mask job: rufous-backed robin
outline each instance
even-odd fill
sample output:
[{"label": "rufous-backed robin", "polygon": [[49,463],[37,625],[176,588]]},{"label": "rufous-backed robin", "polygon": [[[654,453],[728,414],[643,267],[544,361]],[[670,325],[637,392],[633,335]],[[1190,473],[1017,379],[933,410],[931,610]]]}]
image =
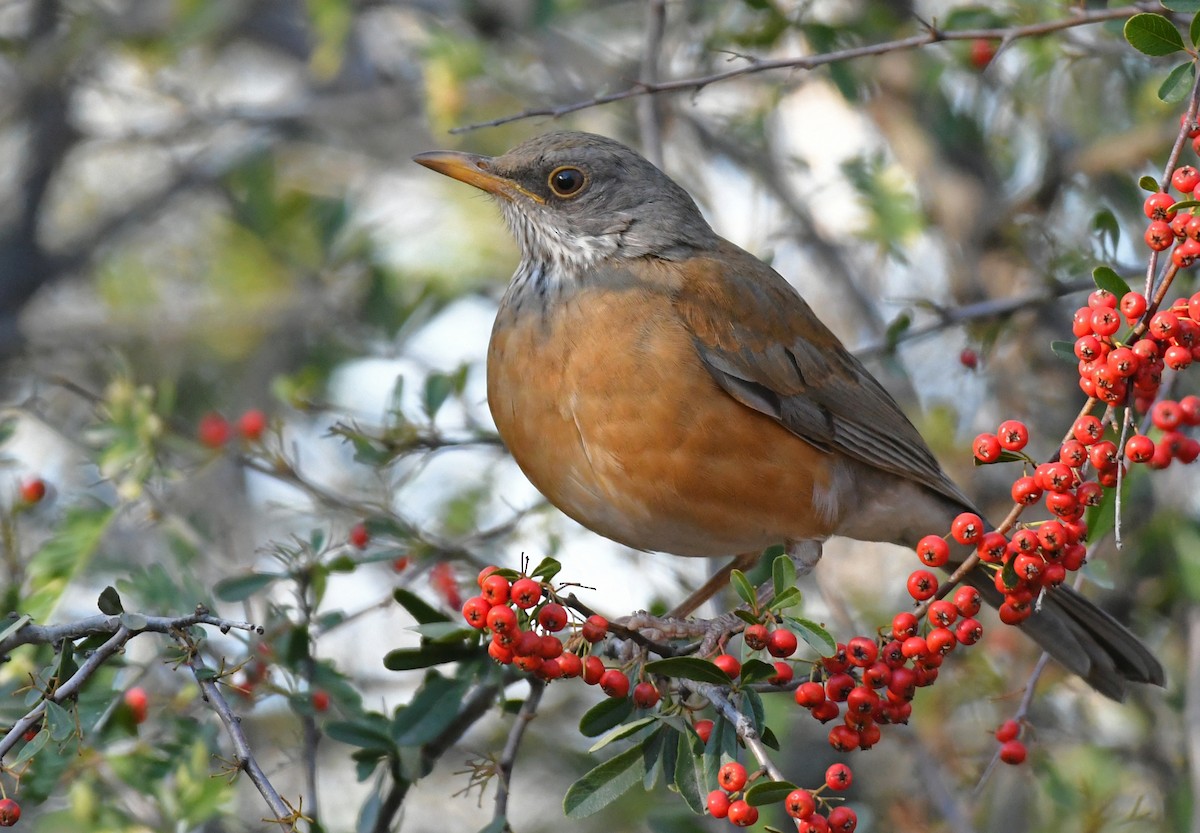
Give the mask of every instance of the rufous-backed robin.
[{"label": "rufous-backed robin", "polygon": [[[524,473],[553,505],[595,532],[635,549],[687,556],[741,555],[741,564],[771,545],[787,542],[790,552],[819,554],[819,542],[833,535],[913,546],[924,534],[941,533],[972,503],[945,474],[922,438],[891,396],[827,328],[793,287],[767,265],[714,233],[687,192],[635,151],[609,138],[563,131],[534,138],[495,158],[443,151],[419,154],[415,162],[493,194],[520,245],[522,258],[499,309],[487,358],[488,401],[499,433]],[[1163,683],[1162,666],[1129,630],[1065,585],[1049,592],[1023,628],[1059,661],[1109,697],[1121,698],[1129,681]],[[966,577],[994,605],[1001,599],[990,574],[980,567]]]}]

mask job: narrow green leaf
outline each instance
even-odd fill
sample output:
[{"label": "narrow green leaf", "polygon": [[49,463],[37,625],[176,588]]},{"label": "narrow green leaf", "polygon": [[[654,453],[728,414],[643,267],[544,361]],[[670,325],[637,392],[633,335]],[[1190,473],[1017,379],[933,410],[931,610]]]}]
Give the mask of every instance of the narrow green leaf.
[{"label": "narrow green leaf", "polygon": [[1102,245],[1106,242],[1110,249],[1115,249],[1120,242],[1120,225],[1115,215],[1111,210],[1105,208],[1096,212],[1092,221],[1092,229],[1099,235]]},{"label": "narrow green leaf", "polygon": [[723,761],[723,752],[731,741],[736,741],[736,732],[734,728],[725,718],[722,714],[718,713],[714,718],[712,730],[707,744],[705,744],[702,761],[703,781],[703,788],[702,792],[706,793],[717,786],[717,777],[718,771]]},{"label": "narrow green leaf", "polygon": [[223,601],[230,602],[244,601],[279,579],[285,578],[284,574],[264,573],[252,573],[247,575],[231,577],[220,581],[215,585],[214,592],[217,598]]},{"label": "narrow green leaf", "polygon": [[33,619],[27,614],[23,614],[2,631],[0,631],[0,643],[2,643],[9,637],[13,635],[21,629]]},{"label": "narrow green leaf", "polygon": [[1106,266],[1097,266],[1092,273],[1093,279],[1097,287],[1108,291],[1115,295],[1118,299],[1130,291],[1128,284],[1112,269]]},{"label": "narrow green leaf", "polygon": [[995,460],[985,462],[973,457],[975,467],[1007,462],[1028,462],[1028,458],[1020,453],[1002,450]]},{"label": "narrow green leaf", "polygon": [[1133,47],[1144,54],[1151,56],[1163,56],[1185,49],[1183,39],[1175,25],[1161,15],[1153,13],[1142,13],[1130,17],[1126,22],[1124,28],[1124,36]]},{"label": "narrow green leaf", "polygon": [[1200,0],[1160,0],[1162,6],[1172,11],[1184,14],[1194,14],[1200,12]]},{"label": "narrow green leaf", "polygon": [[[665,767],[664,752],[666,748],[666,740],[669,736],[674,742],[674,733],[661,728],[647,737],[643,745],[643,758],[645,769],[645,774],[642,779],[643,787],[646,791],[652,790],[663,776]],[[674,749],[673,742],[671,748]]]},{"label": "narrow green leaf", "polygon": [[752,658],[743,663],[740,678],[743,685],[766,680],[775,675],[775,670],[774,666],[760,659]]},{"label": "narrow green leaf", "polygon": [[34,756],[46,746],[50,739],[50,734],[43,728],[28,742],[23,746],[20,752],[13,761],[11,761],[10,766],[15,767],[30,759]]},{"label": "narrow green leaf", "polygon": [[760,735],[763,742],[767,747],[776,751],[781,751],[781,745],[774,733],[769,726],[764,725],[761,730]]},{"label": "narrow green leaf", "polygon": [[633,702],[628,698],[618,699],[606,698],[591,708],[582,716],[579,726],[580,733],[587,737],[596,737],[619,724],[633,712]]},{"label": "narrow green leaf", "polygon": [[1193,62],[1188,61],[1174,67],[1159,87],[1157,94],[1159,99],[1164,102],[1173,104],[1182,102],[1187,98],[1193,84],[1195,71]]},{"label": "narrow green leaf", "polygon": [[615,741],[630,737],[658,720],[654,717],[644,717],[619,726],[597,741],[589,748],[588,752],[593,753]]},{"label": "narrow green leaf", "polygon": [[419,746],[435,738],[457,717],[462,700],[468,688],[468,682],[444,677],[436,672],[429,672],[422,687],[407,705],[397,710],[390,729],[393,740],[400,746]]},{"label": "narrow green leaf", "polygon": [[899,342],[904,333],[908,331],[913,321],[912,314],[906,310],[901,313],[888,324],[885,333],[885,343],[889,352],[893,351]]},{"label": "narrow green leaf", "polygon": [[1077,364],[1078,360],[1074,351],[1074,343],[1060,340],[1051,341],[1050,347],[1055,356],[1072,364]]},{"label": "narrow green leaf", "polygon": [[48,730],[51,737],[55,742],[62,743],[72,736],[76,730],[76,723],[71,711],[52,701],[46,700],[46,721],[44,731]]},{"label": "narrow green leaf", "polygon": [[447,615],[432,606],[415,594],[404,588],[397,588],[393,593],[393,598],[402,607],[421,625],[453,621]]},{"label": "narrow green leaf", "polygon": [[427,416],[433,419],[454,389],[453,378],[440,372],[433,372],[426,378],[423,390],[423,407]]},{"label": "narrow green leaf", "polygon": [[98,599],[97,606],[101,613],[111,616],[119,614],[124,612],[124,608],[117,590],[110,585],[105,587]]},{"label": "narrow green leaf", "polygon": [[762,806],[783,802],[787,795],[797,788],[795,784],[785,781],[758,781],[746,791],[745,800],[753,806]]},{"label": "narrow green leaf", "polygon": [[563,800],[564,814],[571,819],[580,819],[591,815],[617,800],[635,784],[641,781],[646,771],[642,746],[635,746],[592,769],[570,787]]},{"label": "narrow green leaf", "polygon": [[452,642],[460,643],[478,635],[479,631],[470,628],[453,622],[435,622],[412,626],[406,629],[420,634],[427,641],[440,643]]},{"label": "narrow green leaf", "polygon": [[1158,193],[1160,189],[1158,181],[1153,176],[1145,175],[1138,179],[1138,184],[1140,188],[1151,193]]},{"label": "narrow green leaf", "polygon": [[758,623],[758,618],[748,611],[738,608],[733,611],[734,616],[749,624],[754,624]]},{"label": "narrow green leaf", "polygon": [[742,710],[749,717],[756,731],[760,731],[765,722],[765,709],[760,695],[755,691],[751,689],[744,689],[742,696],[743,700],[742,705]]},{"label": "narrow green leaf", "polygon": [[798,588],[793,586],[772,600],[769,609],[775,611],[779,611],[799,605],[802,600],[802,595]]},{"label": "narrow green leaf", "polygon": [[463,660],[480,655],[481,649],[473,645],[431,644],[414,649],[400,649],[394,650],[385,655],[384,662],[385,667],[393,671],[401,671],[425,668],[450,662]]},{"label": "narrow green leaf", "polygon": [[502,816],[494,819],[477,833],[505,833],[510,830],[509,822],[506,817]]},{"label": "narrow green leaf", "polygon": [[544,581],[550,581],[561,571],[561,564],[555,559],[550,557],[546,557],[531,571],[530,575],[536,577],[540,578]]},{"label": "narrow green leaf", "polygon": [[[1189,28],[1189,36],[1193,46],[1200,45],[1200,10],[1194,15]],[[1200,6],[1200,0],[1197,1],[1197,6]]]},{"label": "narrow green leaf", "polygon": [[753,587],[743,572],[735,569],[731,574],[731,583],[739,597],[747,604],[753,606],[756,602],[756,593]]},{"label": "narrow green leaf", "polygon": [[1015,559],[1011,559],[1004,564],[1001,571],[1003,584],[1007,588],[1015,588],[1019,582],[1015,567]]},{"label": "narrow green leaf", "polygon": [[386,750],[394,750],[394,744],[390,736],[384,727],[363,721],[335,721],[323,725],[324,733],[332,739],[345,744],[365,749]]},{"label": "narrow green leaf", "polygon": [[796,577],[795,565],[790,557],[786,555],[782,555],[775,558],[772,564],[772,576],[774,593],[776,600],[789,590],[795,589]]},{"label": "narrow green leaf", "polygon": [[678,734],[678,746],[674,777],[674,784],[679,794],[692,812],[698,814],[703,813],[705,808],[705,799],[702,790],[703,771],[701,767],[702,757],[695,753],[693,744],[699,741],[688,732]]},{"label": "narrow green leaf", "polygon": [[[1104,489],[1100,505],[1087,508],[1085,515],[1088,531],[1087,539],[1090,544],[1100,540],[1114,530],[1116,519],[1116,499],[1117,489]],[[1124,485],[1128,483],[1128,476],[1122,480]]]},{"label": "narrow green leaf", "polygon": [[791,621],[799,632],[800,637],[815,650],[823,656],[832,656],[837,650],[837,643],[829,633],[820,625],[804,618],[792,618]]},{"label": "narrow green leaf", "polygon": [[644,669],[649,673],[668,677],[686,679],[718,685],[727,685],[731,682],[729,676],[710,661],[688,656],[666,658],[647,663]]},{"label": "narrow green leaf", "polygon": [[1179,211],[1193,209],[1200,206],[1200,200],[1192,199],[1182,200],[1172,205],[1170,210]]}]

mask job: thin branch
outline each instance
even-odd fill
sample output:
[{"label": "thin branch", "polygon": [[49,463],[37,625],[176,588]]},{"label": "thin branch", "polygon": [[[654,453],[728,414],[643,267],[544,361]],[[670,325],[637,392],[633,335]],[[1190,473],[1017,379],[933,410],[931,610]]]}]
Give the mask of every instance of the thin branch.
[{"label": "thin branch", "polygon": [[511,777],[520,743],[529,724],[535,717],[546,686],[542,681],[531,677],[529,681],[530,691],[523,704],[509,733],[499,761],[499,778],[493,820],[506,818],[509,798]]},{"label": "thin branch", "polygon": [[749,57],[744,66],[703,76],[661,82],[639,81],[620,91],[597,96],[591,99],[557,106],[532,108],[515,114],[452,129],[451,133],[460,133],[487,127],[493,127],[529,118],[544,116],[556,118],[582,110],[640,96],[686,91],[698,92],[707,86],[747,75],[778,70],[811,70],[824,65],[899,51],[915,49],[941,42],[959,40],[1004,40],[1045,35],[1071,28],[1127,18],[1137,13],[1159,8],[1156,3],[1140,3],[1120,8],[1074,11],[1072,16],[1023,26],[967,29],[945,31],[929,26],[924,33],[906,38],[828,52],[813,56],[765,60]]},{"label": "thin branch", "polygon": [[[650,0],[646,4],[646,35],[642,61],[641,77],[648,83],[656,83],[659,78],[659,66],[665,27],[666,13],[665,0]],[[654,96],[642,96],[637,103],[637,116],[643,153],[655,166],[662,167],[663,153],[660,100]]]},{"label": "thin branch", "polygon": [[273,821],[288,825],[288,830],[295,830],[299,815],[277,792],[257,762],[241,725],[241,718],[236,715],[220,690],[212,670],[207,667],[196,649],[195,644],[180,630],[176,635],[176,639],[187,654],[186,664],[191,669],[205,699],[221,720],[234,745],[235,765],[248,776],[275,815]]},{"label": "thin branch", "polygon": [[197,625],[209,625],[219,628],[223,634],[233,629],[249,631],[261,634],[264,630],[259,625],[225,619],[211,615],[206,608],[198,607],[196,613],[181,617],[148,616],[140,614],[98,615],[58,625],[47,626],[28,623],[0,640],[0,657],[23,645],[55,644],[63,640],[74,640],[95,635],[117,633],[123,626],[121,618],[134,616],[141,620],[136,632],[170,633]]},{"label": "thin branch", "polygon": [[735,728],[737,735],[750,751],[758,763],[774,781],[785,781],[783,774],[769,758],[766,748],[751,719],[734,705],[722,687],[706,683],[688,681],[686,685],[711,703]]}]

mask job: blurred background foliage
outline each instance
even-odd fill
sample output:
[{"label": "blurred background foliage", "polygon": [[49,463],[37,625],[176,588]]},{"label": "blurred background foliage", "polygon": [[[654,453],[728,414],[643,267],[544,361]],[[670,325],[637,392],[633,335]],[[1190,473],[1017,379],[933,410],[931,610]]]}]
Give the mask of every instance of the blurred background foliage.
[{"label": "blurred background foliage", "polygon": [[[238,701],[266,768],[286,795],[303,792],[322,829],[477,830],[489,822],[491,794],[462,796],[464,760],[499,748],[511,719],[493,710],[426,771],[398,751],[396,777],[318,733],[325,719],[364,724],[411,698],[421,673],[385,670],[382,655],[415,642],[411,615],[391,601],[394,585],[447,610],[481,564],[561,553],[571,579],[596,587],[595,605],[614,615],[679,596],[698,568],[624,553],[547,511],[502,454],[485,411],[481,364],[490,318],[517,253],[490,202],[409,164],[411,154],[441,146],[493,154],[545,129],[590,129],[633,143],[690,189],[719,232],[774,263],[898,396],[967,491],[1000,512],[1012,473],[970,466],[969,438],[1009,417],[1031,425],[1034,454],[1050,454],[1081,403],[1073,368],[1050,353],[1104,262],[1136,284],[1144,270],[1138,176],[1159,174],[1184,109],[1155,96],[1168,68],[1126,46],[1116,20],[1008,42],[996,57],[964,40],[802,70],[757,73],[687,91],[449,134],[450,129],[623,90],[635,79],[702,77],[750,62],[906,38],[933,21],[942,29],[1022,25],[1104,8],[1104,3],[839,0],[589,0],[0,0],[0,335],[4,415],[1,597],[6,608],[56,622],[93,613],[99,589],[116,583],[129,609],[184,615],[201,602],[268,627],[262,642],[211,640],[256,692]],[[1138,691],[1120,708],[1053,670],[1034,709],[1034,760],[970,793],[992,749],[989,730],[1012,711],[1035,654],[1016,634],[996,632],[918,702],[912,725],[857,761],[861,831],[1193,829],[1196,667],[1200,637],[1196,475],[1175,469],[1130,477],[1122,553],[1107,544],[1089,570],[1089,591],[1138,629],[1170,668],[1168,691]],[[189,678],[173,669],[171,644],[148,635],[89,685],[80,713],[114,714],[121,691],[137,683],[154,692],[147,724],[102,720],[84,744],[43,751],[20,783],[28,830],[263,830],[261,801],[245,783],[209,777],[224,742]],[[595,693],[554,685],[517,765],[509,816],[516,831],[558,830],[565,787],[594,763],[573,726]],[[806,589],[810,616],[838,626],[874,621],[898,603],[908,563],[897,553],[839,543]],[[581,830],[719,830],[658,787],[572,826]],[[209,411],[234,417],[256,407],[271,417],[261,444],[236,439],[217,452],[196,441],[196,426]],[[821,731],[797,721],[778,763],[799,782],[813,781],[831,759]],[[17,653],[0,672],[3,693],[15,693],[54,658],[49,649]],[[21,506],[17,484],[36,475],[51,483],[49,500]],[[330,715],[315,715],[307,694],[317,686],[335,695]],[[349,527],[365,519],[372,539],[364,550],[346,543]],[[464,662],[457,680],[496,676]],[[768,704],[778,727],[793,721],[782,704]],[[608,579],[636,568],[648,586]],[[0,711],[20,716],[20,695]]]}]

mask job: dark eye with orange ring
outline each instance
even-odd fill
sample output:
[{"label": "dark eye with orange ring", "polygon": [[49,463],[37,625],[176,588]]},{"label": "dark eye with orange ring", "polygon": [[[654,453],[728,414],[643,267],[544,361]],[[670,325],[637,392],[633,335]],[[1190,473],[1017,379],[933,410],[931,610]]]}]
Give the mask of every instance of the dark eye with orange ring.
[{"label": "dark eye with orange ring", "polygon": [[586,175],[578,169],[573,167],[563,166],[552,171],[548,179],[548,184],[552,192],[558,197],[570,197],[580,192],[586,183]]}]

